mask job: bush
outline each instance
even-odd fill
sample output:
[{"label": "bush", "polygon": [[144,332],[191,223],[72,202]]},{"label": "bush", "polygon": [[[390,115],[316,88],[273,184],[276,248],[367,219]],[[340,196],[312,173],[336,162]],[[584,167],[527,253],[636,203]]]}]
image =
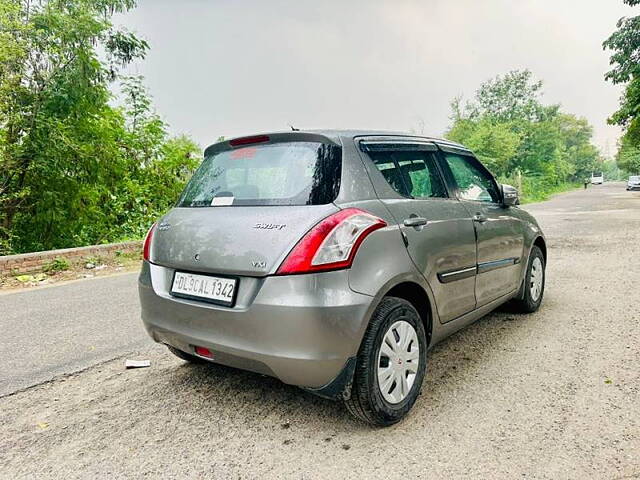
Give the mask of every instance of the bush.
[{"label": "bush", "polygon": [[582,184],[578,182],[552,182],[547,178],[540,176],[523,176],[516,173],[509,176],[505,176],[499,177],[498,182],[510,185],[518,189],[520,198],[520,203],[522,204],[545,201],[552,195],[566,191],[582,187]]},{"label": "bush", "polygon": [[70,266],[69,262],[65,259],[61,257],[58,257],[53,260],[49,262],[43,267],[43,271],[50,274],[55,274],[55,273],[68,270]]}]

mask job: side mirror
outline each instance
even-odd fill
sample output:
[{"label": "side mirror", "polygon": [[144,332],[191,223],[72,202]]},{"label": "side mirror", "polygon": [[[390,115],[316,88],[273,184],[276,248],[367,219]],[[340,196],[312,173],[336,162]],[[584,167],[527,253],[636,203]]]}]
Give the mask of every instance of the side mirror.
[{"label": "side mirror", "polygon": [[519,199],[519,195],[517,189],[511,186],[506,184],[501,184],[502,196],[502,202],[505,207],[519,205],[520,203]]}]

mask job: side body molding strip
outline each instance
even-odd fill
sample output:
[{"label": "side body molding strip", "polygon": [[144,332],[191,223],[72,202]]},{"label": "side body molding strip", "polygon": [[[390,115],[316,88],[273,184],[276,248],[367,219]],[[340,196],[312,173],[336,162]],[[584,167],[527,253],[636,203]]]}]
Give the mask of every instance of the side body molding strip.
[{"label": "side body molding strip", "polygon": [[438,273],[438,278],[441,283],[448,283],[491,271],[501,268],[507,267],[521,262],[519,258],[507,258],[502,260],[480,263],[475,266],[457,270],[442,272]]},{"label": "side body molding strip", "polygon": [[501,260],[482,263],[477,265],[478,274],[479,274],[506,267],[519,263],[519,259],[515,258],[507,258]]},{"label": "side body molding strip", "polygon": [[438,273],[438,278],[441,283],[449,283],[458,280],[460,280],[471,277],[476,275],[477,267],[473,266],[474,267],[470,267],[458,270],[444,272]]}]

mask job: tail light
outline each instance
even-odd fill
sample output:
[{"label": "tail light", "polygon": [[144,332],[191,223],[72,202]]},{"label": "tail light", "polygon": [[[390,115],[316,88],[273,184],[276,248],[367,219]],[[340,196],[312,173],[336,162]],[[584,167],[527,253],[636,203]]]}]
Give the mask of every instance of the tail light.
[{"label": "tail light", "polygon": [[150,261],[150,248],[153,236],[154,231],[156,227],[156,223],[154,223],[148,231],[145,237],[143,244],[143,256],[144,260],[149,261]]},{"label": "tail light", "polygon": [[283,262],[276,274],[280,275],[306,273],[347,268],[351,266],[358,248],[368,234],[387,225],[385,221],[357,208],[347,208],[324,219],[312,228],[296,245]]}]

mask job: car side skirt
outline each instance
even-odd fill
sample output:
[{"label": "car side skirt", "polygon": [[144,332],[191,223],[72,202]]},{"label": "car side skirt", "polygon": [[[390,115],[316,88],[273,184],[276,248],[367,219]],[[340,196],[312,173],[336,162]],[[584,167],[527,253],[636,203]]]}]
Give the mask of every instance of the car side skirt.
[{"label": "car side skirt", "polygon": [[429,350],[438,343],[459,330],[468,326],[480,318],[486,315],[508,301],[516,295],[519,289],[517,289],[509,293],[500,297],[481,307],[444,324],[438,324],[436,328],[434,324],[433,340],[429,346]]}]

